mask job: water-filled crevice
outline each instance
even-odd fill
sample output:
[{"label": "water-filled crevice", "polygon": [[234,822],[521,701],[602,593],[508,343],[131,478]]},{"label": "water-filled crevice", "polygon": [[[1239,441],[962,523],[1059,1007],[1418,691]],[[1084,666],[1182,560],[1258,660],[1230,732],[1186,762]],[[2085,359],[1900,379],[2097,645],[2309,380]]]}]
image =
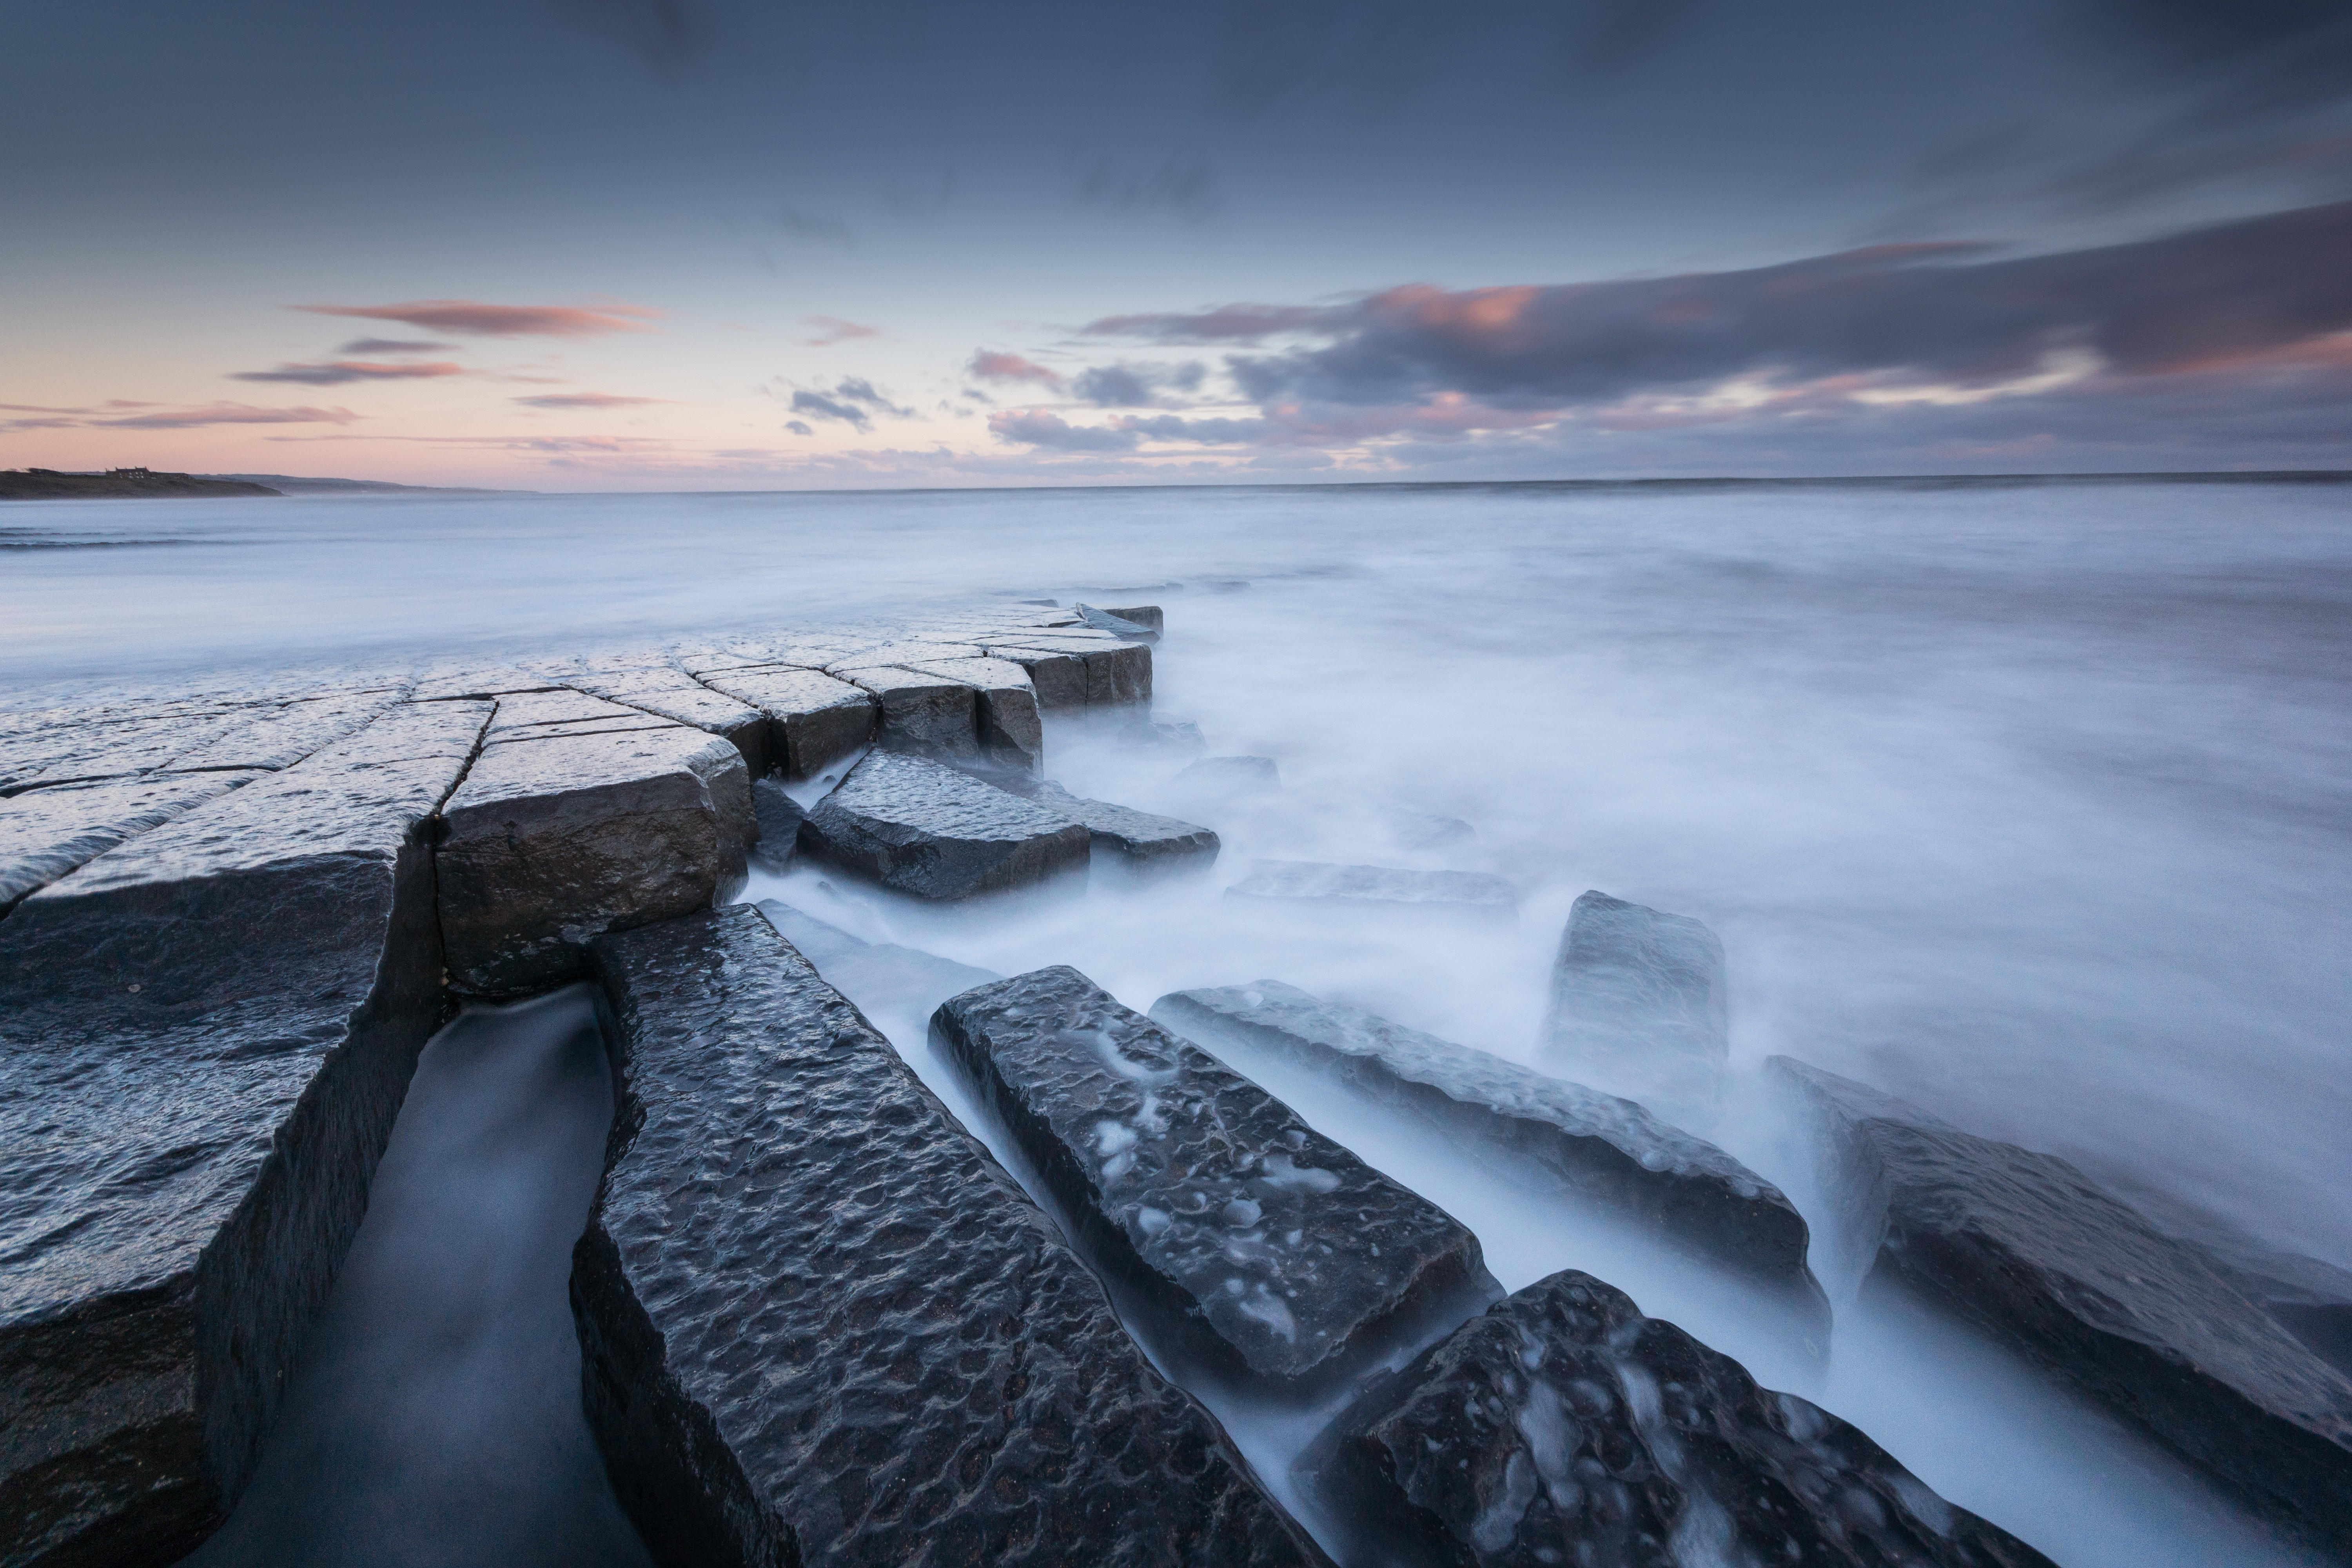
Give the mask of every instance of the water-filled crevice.
[{"label": "water-filled crevice", "polygon": [[650,1562],[614,1494],[582,1412],[579,1346],[567,1300],[572,1257],[599,1177],[613,1108],[608,1053],[588,986],[574,985],[510,1006],[468,1006],[427,1043],[370,1192],[365,1219],[308,1342],[252,1479],[226,1526],[188,1562],[200,1564],[637,1565]]}]

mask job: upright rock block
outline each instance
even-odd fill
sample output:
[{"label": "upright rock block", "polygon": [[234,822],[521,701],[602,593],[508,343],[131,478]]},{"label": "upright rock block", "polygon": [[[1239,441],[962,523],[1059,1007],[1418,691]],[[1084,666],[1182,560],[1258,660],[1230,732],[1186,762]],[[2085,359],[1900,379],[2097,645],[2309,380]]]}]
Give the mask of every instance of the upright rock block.
[{"label": "upright rock block", "polygon": [[834,673],[869,694],[877,706],[879,718],[876,743],[886,750],[964,765],[980,762],[980,692],[968,681],[895,666],[836,669]]},{"label": "upright rock block", "polygon": [[1356,1562],[1396,1568],[1529,1568],[1555,1564],[1904,1564],[1927,1568],[2054,1568],[2038,1551],[1936,1494],[1857,1429],[1796,1396],[1761,1389],[1741,1366],[1666,1321],[1645,1318],[1625,1294],[1586,1274],[1569,1269],[1516,1292],[1361,1396],[1310,1450],[1301,1468],[1334,1514],[1355,1531]]},{"label": "upright rock block", "polygon": [[163,823],[27,898],[0,925],[0,1562],[171,1562],[213,1529],[248,1476],[303,1334],[347,1249],[417,1054],[443,1008],[428,825],[476,745],[488,705],[444,702],[366,731]]},{"label": "upright rock block", "polygon": [[595,1215],[575,1254],[572,1299],[583,1348],[587,1409],[624,1503],[661,1563],[1263,1565],[1318,1564],[1322,1555],[1258,1489],[1213,1418],[1145,1362],[1057,1231],[851,1006],[751,908],[736,907],[597,941],[596,967],[619,1021],[618,1116]]},{"label": "upright rock block", "polygon": [[440,910],[451,982],[463,992],[485,997],[515,996],[578,977],[585,966],[587,940],[601,932],[664,920],[721,903],[741,887],[755,828],[747,769],[733,745],[703,732],[647,719],[649,726],[538,721],[525,709],[526,721],[503,732],[524,738],[499,741],[498,729],[445,810],[447,832],[437,857]]},{"label": "upright rock block", "polygon": [[801,846],[809,853],[917,898],[950,900],[1030,886],[1085,869],[1090,850],[1087,831],[1063,816],[940,764],[912,756],[877,751],[858,764],[843,783],[817,804],[801,828]]},{"label": "upright rock block", "polygon": [[1074,652],[1044,650],[1007,646],[991,646],[988,657],[1018,666],[1029,679],[1042,712],[1083,712],[1087,705],[1088,677],[1083,658]]},{"label": "upright rock block", "polygon": [[1313,1388],[1337,1381],[1441,1321],[1499,1295],[1473,1235],[1450,1216],[1307,1126],[1290,1109],[1193,1046],[1120,1005],[1074,969],[1058,965],[979,988],[950,999],[933,1016],[932,1033],[961,1065],[1044,1177],[1100,1267],[1139,1292],[1172,1343],[1213,1374],[1277,1390]]},{"label": "upright rock block", "polygon": [[1574,903],[1555,963],[1540,1049],[1563,1068],[1615,1091],[1680,1111],[1702,1112],[1715,1102],[1728,1054],[1727,988],[1722,944],[1706,926],[1691,918],[1664,913],[1590,889]]},{"label": "upright rock block", "polygon": [[992,768],[1013,773],[1034,774],[1043,770],[1045,745],[1037,694],[1025,670],[1006,661],[978,657],[908,664],[908,668],[919,675],[934,676],[972,687],[976,693],[976,741],[980,762]]},{"label": "upright rock block", "polygon": [[2352,1384],[2237,1290],[2220,1265],[2201,1249],[2167,1237],[2062,1159],[1969,1134],[1870,1088],[1781,1056],[1767,1064],[1819,1121],[1830,1155],[1830,1186],[1846,1208],[1849,1247],[1876,1273],[1912,1288],[2100,1400],[2265,1514],[2330,1552],[2352,1555]]},{"label": "upright rock block", "polygon": [[1466,1152],[1510,1177],[1603,1202],[1768,1286],[1789,1300],[1818,1331],[1828,1328],[1827,1302],[1807,1267],[1808,1229],[1783,1193],[1719,1148],[1655,1119],[1641,1106],[1391,1022],[1364,1009],[1325,1002],[1278,981],[1250,985],[1173,993],[1152,1005],[1152,1018],[1197,1040],[1234,1038],[1337,1077],[1374,1100],[1401,1109],[1444,1130]]},{"label": "upright rock block", "polygon": [[812,668],[765,667],[708,673],[698,678],[714,690],[746,702],[767,714],[777,732],[771,739],[771,763],[795,783],[811,778],[871,743],[878,712],[873,697],[855,686]]}]

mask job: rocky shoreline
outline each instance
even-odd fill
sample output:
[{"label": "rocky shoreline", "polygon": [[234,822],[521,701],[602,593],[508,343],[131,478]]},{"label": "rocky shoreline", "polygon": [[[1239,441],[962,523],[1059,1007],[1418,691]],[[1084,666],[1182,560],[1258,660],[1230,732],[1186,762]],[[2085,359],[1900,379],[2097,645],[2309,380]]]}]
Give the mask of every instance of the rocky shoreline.
[{"label": "rocky shoreline", "polygon": [[[354,1235],[420,1050],[459,1006],[596,987],[616,1106],[601,1184],[570,1278],[584,1415],[617,1499],[656,1563],[2045,1563],[2036,1551],[1939,1497],[1864,1435],[1573,1270],[1505,1295],[1466,1226],[1313,1129],[1219,1053],[1238,1039],[1439,1128],[1545,1205],[1598,1205],[1727,1268],[1826,1354],[1830,1300],[1811,1274],[1807,1224],[1781,1191],[1696,1132],[1726,1090],[1722,946],[1699,921],[1587,893],[1563,935],[1539,1072],[1269,980],[1175,993],[1139,1014],[1067,967],[997,979],[912,950],[868,945],[786,906],[735,904],[751,866],[803,858],[903,898],[953,903],[1103,876],[1174,877],[1216,862],[1217,827],[1076,795],[1047,777],[1048,721],[1079,715],[1181,755],[1198,739],[1150,719],[1158,608],[1023,605],[894,627],[415,671],[335,687],[117,701],[0,716],[0,1564],[164,1564],[197,1547],[238,1504]],[[1783,1060],[1775,1074],[1816,1131],[1842,1252],[1875,1288],[1907,1289],[2008,1342],[2179,1456],[2308,1549],[2352,1562],[2352,1384],[2326,1353],[2352,1293],[2308,1258],[2251,1263],[2222,1242],[2173,1235],[2056,1159],[1969,1136],[1861,1086]],[[1517,890],[1501,878],[1285,861],[1248,868],[1230,890],[1276,917],[1396,907],[1475,922],[1517,919]],[[1008,1172],[850,1000],[879,973],[915,974],[940,1002],[931,1029],[1026,1169]],[[1260,1477],[1198,1394],[1213,1386],[1336,1412],[1294,1478]],[[1266,758],[1197,762],[1201,795],[1279,784]],[[1411,830],[1438,842],[1466,826],[1430,817]],[[1312,1499],[1319,1540],[1278,1499]]]}]

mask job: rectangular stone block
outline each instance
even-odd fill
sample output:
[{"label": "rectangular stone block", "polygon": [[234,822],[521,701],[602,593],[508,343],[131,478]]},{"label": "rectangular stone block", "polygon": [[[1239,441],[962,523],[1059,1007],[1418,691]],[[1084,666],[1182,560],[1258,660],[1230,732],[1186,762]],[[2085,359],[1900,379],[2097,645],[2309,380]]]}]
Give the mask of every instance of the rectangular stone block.
[{"label": "rectangular stone block", "polygon": [[875,743],[887,750],[948,762],[969,763],[981,760],[979,690],[967,682],[893,666],[840,669],[838,675],[871,695],[880,712]]},{"label": "rectangular stone block", "polygon": [[906,667],[918,675],[934,676],[972,687],[977,691],[977,741],[981,761],[996,768],[1022,773],[1035,773],[1043,768],[1045,743],[1036,692],[1026,672],[1012,662],[981,658],[911,663]]},{"label": "rectangular stone block", "polygon": [[0,1562],[173,1562],[211,1531],[247,1479],[305,1331],[348,1247],[417,1053],[443,1008],[428,825],[476,745],[488,706],[445,702],[408,727],[392,761],[347,742],[180,815],[26,899],[0,925]]},{"label": "rectangular stone block", "polygon": [[872,742],[878,710],[872,696],[851,684],[807,668],[763,668],[710,674],[703,679],[713,689],[745,702],[767,714],[775,728],[771,740],[771,763],[793,781],[803,781],[849,757]]},{"label": "rectangular stone block", "polygon": [[927,900],[953,900],[1034,885],[1087,868],[1090,847],[1087,831],[1065,816],[946,766],[918,757],[876,751],[812,809],[801,829],[801,847],[814,856],[873,879],[892,889]]},{"label": "rectangular stone block", "polygon": [[1722,943],[1703,923],[1587,890],[1573,905],[1556,959],[1540,1048],[1547,1059],[1577,1075],[1660,1107],[1704,1117],[1719,1096],[1721,1072],[1728,1058],[1726,967]]},{"label": "rectangular stone block", "polygon": [[1220,854],[1221,841],[1213,831],[1192,823],[1075,795],[1050,781],[1038,781],[1021,789],[1030,798],[1087,827],[1096,857],[1111,857],[1131,872],[1146,874],[1208,868]]},{"label": "rectangular stone block", "polygon": [[990,658],[1017,665],[1031,680],[1040,709],[1045,711],[1067,712],[1083,711],[1087,706],[1087,673],[1082,658],[1076,653],[1002,646],[989,648]]},{"label": "rectangular stone block", "polygon": [[1256,1485],[1214,1419],[1151,1368],[1053,1226],[851,1006],[751,908],[740,906],[597,940],[595,963],[619,1026],[618,1118],[593,1220],[575,1253],[572,1300],[585,1360],[589,1415],[617,1489],[656,1559],[665,1563],[1050,1563],[1273,1568],[1327,1560]]},{"label": "rectangular stone block", "polygon": [[248,721],[205,745],[177,756],[166,766],[173,772],[221,769],[281,769],[360,730],[403,698],[403,692],[394,689],[320,696],[257,709]]},{"label": "rectangular stone block", "polygon": [[1338,1380],[1499,1296],[1474,1235],[1449,1215],[1316,1132],[1285,1105],[1201,1049],[1119,1004],[1074,969],[1056,965],[951,997],[932,1017],[933,1038],[961,1064],[1051,1189],[1097,1266],[1137,1291],[1172,1352],[1211,1375],[1273,1391],[1311,1390]]},{"label": "rectangular stone block", "polygon": [[747,849],[756,836],[748,771],[734,746],[684,726],[546,735],[547,725],[527,724],[520,731],[530,738],[488,743],[445,810],[446,835],[437,856],[441,916],[452,984],[482,997],[515,996],[576,978],[585,970],[587,941],[602,931],[649,923],[720,904],[743,886]]},{"label": "rectangular stone block", "polygon": [[567,679],[572,688],[614,703],[718,735],[734,744],[754,780],[767,773],[775,760],[771,755],[772,720],[758,708],[713,689],[676,666],[664,662],[626,668],[593,668]]}]

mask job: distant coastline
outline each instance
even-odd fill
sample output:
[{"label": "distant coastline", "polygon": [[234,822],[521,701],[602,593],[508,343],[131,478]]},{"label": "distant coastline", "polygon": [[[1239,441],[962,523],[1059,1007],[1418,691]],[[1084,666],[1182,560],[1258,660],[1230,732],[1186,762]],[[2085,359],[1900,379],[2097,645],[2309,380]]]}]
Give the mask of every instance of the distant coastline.
[{"label": "distant coastline", "polygon": [[383,481],[265,474],[196,475],[134,468],[97,471],[66,471],[30,468],[23,469],[0,469],[0,500],[227,498],[320,494],[533,494],[483,489],[412,486]]}]

